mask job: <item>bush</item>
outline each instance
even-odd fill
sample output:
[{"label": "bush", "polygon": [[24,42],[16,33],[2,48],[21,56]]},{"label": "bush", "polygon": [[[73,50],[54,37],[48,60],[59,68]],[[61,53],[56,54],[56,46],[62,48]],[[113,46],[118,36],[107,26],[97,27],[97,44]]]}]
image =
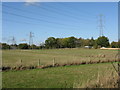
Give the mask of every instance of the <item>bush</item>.
[{"label": "bush", "polygon": [[19,44],[19,49],[28,49],[29,47],[30,46],[26,43],[21,43],[23,44]]}]

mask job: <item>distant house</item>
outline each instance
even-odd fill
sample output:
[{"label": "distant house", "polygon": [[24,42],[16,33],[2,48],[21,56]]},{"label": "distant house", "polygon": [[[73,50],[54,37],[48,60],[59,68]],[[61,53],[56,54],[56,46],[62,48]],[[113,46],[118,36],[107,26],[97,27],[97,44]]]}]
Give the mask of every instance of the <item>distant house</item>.
[{"label": "distant house", "polygon": [[91,46],[84,46],[84,48],[92,49],[91,48],[93,47]]}]

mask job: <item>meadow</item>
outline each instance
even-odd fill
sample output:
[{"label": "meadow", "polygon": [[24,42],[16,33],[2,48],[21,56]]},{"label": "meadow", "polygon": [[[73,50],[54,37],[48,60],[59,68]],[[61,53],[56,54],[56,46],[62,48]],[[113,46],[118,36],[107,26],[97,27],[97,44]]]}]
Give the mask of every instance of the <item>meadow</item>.
[{"label": "meadow", "polygon": [[[2,82],[3,88],[77,88],[96,87],[102,87],[106,88],[113,87],[117,87],[117,79],[118,77],[116,72],[111,63],[97,63],[99,64],[94,64],[78,65],[59,67],[55,67],[43,69],[20,70],[16,71],[17,70],[3,71],[2,74]],[[40,64],[43,65],[47,64],[51,64],[53,63],[53,59],[55,59],[55,62],[60,63],[79,62],[83,61],[96,60],[111,60],[115,59],[116,55],[118,54],[118,50],[109,50],[91,49],[48,49],[44,50],[3,50],[2,53],[2,60],[3,66],[16,66],[21,64],[24,65],[38,65],[39,58],[40,60]],[[115,65],[117,69],[117,62],[114,63]],[[101,57],[101,55],[105,55],[105,57]],[[22,61],[22,62],[19,61],[23,60]]]},{"label": "meadow", "polygon": [[[93,61],[103,60],[104,61],[110,59],[108,60],[113,60],[117,58],[116,55],[118,54],[118,50],[108,50],[92,49],[48,49],[44,50],[3,50],[2,53],[2,62],[3,66],[16,66],[21,65],[21,64],[25,66],[30,65],[38,65],[40,59],[40,64],[43,65],[50,65],[48,64],[52,65],[53,61],[53,59],[55,59],[55,63],[59,63],[59,64],[75,62],[90,61],[90,60]],[[101,57],[101,55],[105,55],[105,57]]]},{"label": "meadow", "polygon": [[[3,88],[77,88],[96,87],[113,88],[115,83],[116,86],[117,78],[117,74],[111,64],[112,63],[101,63],[103,64],[84,65],[74,66],[56,67],[55,68],[39,69],[26,70],[18,71],[12,71],[4,72],[2,73],[3,77],[2,78],[2,82]],[[117,64],[115,63],[114,63],[115,65]]]}]

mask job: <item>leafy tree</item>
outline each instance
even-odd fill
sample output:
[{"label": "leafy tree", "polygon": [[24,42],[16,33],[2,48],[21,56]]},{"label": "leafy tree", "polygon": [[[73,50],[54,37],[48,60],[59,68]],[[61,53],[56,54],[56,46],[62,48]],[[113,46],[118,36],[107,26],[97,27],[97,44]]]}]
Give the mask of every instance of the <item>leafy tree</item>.
[{"label": "leafy tree", "polygon": [[120,48],[120,39],[118,42],[118,48]]},{"label": "leafy tree", "polygon": [[79,42],[79,44],[76,44],[80,47],[83,47],[84,45],[84,39],[80,37],[78,40]]},{"label": "leafy tree", "polygon": [[99,48],[99,45],[97,44],[97,40],[98,39],[94,40],[94,43],[93,48],[95,49]]},{"label": "leafy tree", "polygon": [[43,42],[39,44],[41,45],[37,47],[40,49],[44,49],[45,47],[45,43]]},{"label": "leafy tree", "polygon": [[75,48],[77,43],[77,39],[74,37],[69,37],[67,38],[63,38],[62,41],[62,46],[65,48]]},{"label": "leafy tree", "polygon": [[97,45],[101,47],[108,47],[109,45],[109,39],[107,37],[103,36],[99,37],[98,38],[96,41]]},{"label": "leafy tree", "polygon": [[56,38],[56,48],[63,48],[64,47],[63,44],[63,39],[61,38]]},{"label": "leafy tree", "polygon": [[[40,46],[37,46],[33,44],[34,45],[29,46],[28,44],[24,43],[22,43],[18,45],[17,44],[15,45],[9,45],[5,43],[1,44],[0,47],[0,48],[5,49],[11,49],[9,48],[14,49],[18,48],[21,49],[30,49],[28,48],[32,49],[36,49],[51,48],[72,48],[81,47],[88,46],[92,46],[97,49],[99,47],[108,47],[109,45],[109,39],[106,37],[105,36],[99,37],[98,37],[95,41],[93,37],[90,39],[86,39],[80,38],[78,39],[72,36],[72,37],[63,38],[59,38],[49,37],[46,41],[45,39],[45,43],[40,44]],[[118,42],[113,42],[111,43],[111,47],[120,47],[120,41]]]},{"label": "leafy tree", "polygon": [[22,43],[18,45],[19,49],[29,49],[29,45],[26,43]]},{"label": "leafy tree", "polygon": [[68,46],[68,38],[63,38],[62,40],[62,44],[61,42],[63,48],[67,48]]},{"label": "leafy tree", "polygon": [[81,47],[81,40],[77,39],[75,41],[76,46],[74,47]]},{"label": "leafy tree", "polygon": [[118,42],[115,42],[113,41],[110,46],[112,48],[118,48]]},{"label": "leafy tree", "polygon": [[34,44],[30,46],[30,49],[37,49],[37,46]]},{"label": "leafy tree", "polygon": [[46,48],[56,48],[57,43],[56,45],[56,39],[53,37],[49,37],[45,42]]},{"label": "leafy tree", "polygon": [[93,37],[89,40],[89,46],[94,46],[95,45],[95,41]]},{"label": "leafy tree", "polygon": [[8,44],[4,43],[2,43],[2,49],[10,49],[10,46]]},{"label": "leafy tree", "polygon": [[70,48],[75,48],[77,43],[77,39],[74,37],[69,37],[67,41],[67,47]]},{"label": "leafy tree", "polygon": [[90,44],[90,39],[84,39],[83,44],[85,46],[89,46]]},{"label": "leafy tree", "polygon": [[0,43],[0,49],[2,49],[2,43]]},{"label": "leafy tree", "polygon": [[10,47],[12,49],[17,49],[18,47],[18,45],[16,44],[11,44]]}]

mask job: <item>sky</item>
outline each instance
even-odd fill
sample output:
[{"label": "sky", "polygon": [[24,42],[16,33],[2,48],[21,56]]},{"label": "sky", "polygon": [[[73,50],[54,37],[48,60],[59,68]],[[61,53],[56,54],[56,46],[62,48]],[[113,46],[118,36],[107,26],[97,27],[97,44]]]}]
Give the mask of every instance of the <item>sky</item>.
[{"label": "sky", "polygon": [[33,38],[33,43],[37,45],[45,41],[48,37],[63,38],[73,36],[77,38],[81,37],[86,39],[89,38],[93,37],[94,39],[98,38],[100,34],[99,25],[100,20],[99,19],[99,15],[102,14],[103,16],[103,34],[109,38],[110,42],[119,40],[118,39],[118,3],[116,2],[40,2],[34,3],[16,2],[3,2],[2,5],[2,42],[6,42],[11,43],[12,36],[13,38],[14,36],[17,43],[17,44],[22,43],[28,43],[29,41],[29,34],[30,32],[34,33]]}]

